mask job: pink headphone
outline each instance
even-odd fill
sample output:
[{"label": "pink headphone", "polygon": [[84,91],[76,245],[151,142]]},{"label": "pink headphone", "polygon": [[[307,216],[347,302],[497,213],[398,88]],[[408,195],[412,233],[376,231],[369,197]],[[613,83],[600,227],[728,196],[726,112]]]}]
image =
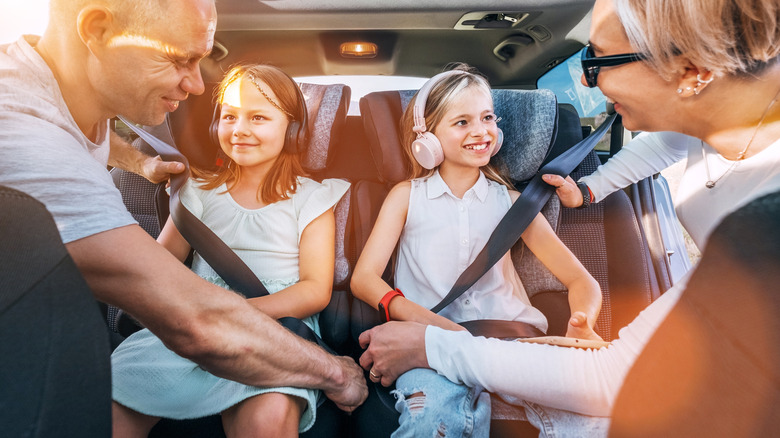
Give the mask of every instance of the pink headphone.
[{"label": "pink headphone", "polygon": [[[414,157],[419,164],[426,169],[432,169],[441,164],[444,158],[443,151],[440,141],[432,132],[428,132],[426,127],[424,114],[427,98],[430,92],[436,84],[446,77],[456,74],[463,74],[467,72],[457,70],[450,70],[436,75],[427,81],[418,91],[413,110],[414,123],[413,132],[417,133],[417,137],[412,144],[412,152]],[[503,142],[503,131],[498,127],[498,135],[496,141],[496,146],[491,155],[492,156],[496,154],[500,148]]]}]

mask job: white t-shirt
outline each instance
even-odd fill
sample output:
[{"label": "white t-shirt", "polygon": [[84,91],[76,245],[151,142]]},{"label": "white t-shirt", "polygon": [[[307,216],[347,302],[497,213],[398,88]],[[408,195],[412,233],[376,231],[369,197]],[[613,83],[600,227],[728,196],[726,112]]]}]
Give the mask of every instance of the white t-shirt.
[{"label": "white t-shirt", "polygon": [[[513,204],[505,186],[488,179],[481,172],[477,182],[460,198],[456,198],[437,171],[431,177],[412,180],[407,217],[399,242],[394,285],[402,290],[408,299],[427,308],[432,308],[446,296],[459,276],[471,263],[485,245],[496,226]],[[455,322],[479,319],[495,319],[527,322],[546,333],[547,321],[543,314],[531,305],[509,255],[506,254],[466,292],[438,313]]]},{"label": "white t-shirt", "polygon": [[42,202],[53,216],[64,244],[104,231],[136,223],[127,210],[106,168],[109,150],[108,121],[100,126],[96,143],[90,141],[79,129],[65,104],[57,82],[48,66],[31,45],[37,43],[38,37],[27,36],[14,43],[0,46],[0,184],[22,191]]},{"label": "white t-shirt", "polygon": [[[311,222],[329,209],[333,208],[349,188],[349,182],[337,179],[325,179],[320,183],[304,177],[299,177],[297,190],[291,197],[257,209],[248,209],[238,204],[226,190],[225,185],[212,190],[201,190],[197,181],[187,180],[180,193],[182,203],[229,246],[268,288],[272,293],[299,280],[299,246],[302,233]],[[195,252],[191,269],[205,279],[215,283],[219,275]]]}]

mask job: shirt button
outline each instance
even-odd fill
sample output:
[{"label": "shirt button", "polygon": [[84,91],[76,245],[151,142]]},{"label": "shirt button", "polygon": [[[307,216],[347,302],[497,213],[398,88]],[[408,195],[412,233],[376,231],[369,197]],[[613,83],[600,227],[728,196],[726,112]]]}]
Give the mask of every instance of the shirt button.
[{"label": "shirt button", "polygon": [[467,239],[463,239],[461,243],[464,245],[465,245],[469,242],[468,241]]},{"label": "shirt button", "polygon": [[460,204],[459,209],[461,212],[465,210],[465,208],[462,204],[461,206]]},{"label": "shirt button", "polygon": [[465,303],[466,305],[470,305],[470,300],[466,300]]}]

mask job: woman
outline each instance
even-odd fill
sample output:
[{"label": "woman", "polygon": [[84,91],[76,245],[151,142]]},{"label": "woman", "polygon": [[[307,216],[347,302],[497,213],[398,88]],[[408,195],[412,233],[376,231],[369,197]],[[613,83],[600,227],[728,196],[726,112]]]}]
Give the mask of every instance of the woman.
[{"label": "woman", "polygon": [[[770,180],[777,177],[773,169],[780,163],[780,133],[778,96],[780,85],[777,79],[777,46],[780,35],[777,2],[753,0],[707,3],[699,10],[693,1],[617,1],[614,13],[596,15],[603,6],[597,3],[594,12],[591,41],[583,56],[583,84],[593,87],[597,85],[620,113],[627,128],[634,131],[675,131],[642,134],[591,175],[580,180],[581,191],[571,178],[564,179],[555,175],[545,175],[545,180],[556,187],[563,206],[577,207],[583,204],[583,193],[592,195],[587,201],[600,201],[612,192],[656,173],[685,157],[689,160],[680,184],[677,209],[679,218],[701,250],[710,232],[727,213],[777,187]],[[752,9],[762,19],[751,22],[745,35],[731,20],[741,14],[747,16]],[[639,57],[623,57],[624,65],[598,68],[603,58],[638,51]],[[721,16],[730,18],[719,26],[712,25]]]},{"label": "woman", "polygon": [[[722,217],[755,197],[780,189],[780,106],[776,102],[780,87],[780,7],[775,0],[721,0],[708,2],[652,0],[596,0],[592,16],[591,43],[584,60],[586,84],[597,85],[615,105],[628,129],[682,132],[712,146],[700,144],[696,160],[695,145],[687,145],[690,159],[683,184],[690,191],[692,213],[680,215],[687,229],[702,229],[699,246]],[[361,365],[382,376],[382,384],[390,384],[398,374],[410,368],[428,366],[456,382],[479,386],[513,399],[589,415],[608,416],[627,373],[655,330],[679,300],[686,283],[681,281],[640,314],[607,349],[583,350],[474,338],[467,334],[407,323],[380,326],[361,335],[361,343],[370,347],[361,359]],[[622,64],[594,69],[590,57],[624,55]],[[679,158],[665,156],[664,148],[654,149],[660,157],[644,157],[637,161],[655,162],[656,170]],[[619,180],[606,183],[617,187],[630,176],[613,176]],[[548,180],[549,184],[562,185],[562,180]],[[593,195],[604,196],[599,188]],[[688,200],[682,199],[683,212]]]}]

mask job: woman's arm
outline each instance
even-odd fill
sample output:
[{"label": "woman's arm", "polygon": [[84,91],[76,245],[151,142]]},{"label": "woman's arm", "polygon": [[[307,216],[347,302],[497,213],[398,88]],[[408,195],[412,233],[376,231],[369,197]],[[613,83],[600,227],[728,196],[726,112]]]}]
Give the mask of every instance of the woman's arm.
[{"label": "woman's arm", "polygon": [[[647,132],[639,135],[627,144],[615,155],[590,175],[580,179],[586,184],[593,194],[594,202],[599,202],[612,193],[654,174],[687,157],[689,142],[698,140],[682,134],[670,132]],[[582,205],[582,195],[574,180],[570,177],[565,178],[550,174],[542,176],[545,182],[557,188],[556,193],[565,207],[576,207]]]},{"label": "woman's arm", "polygon": [[[564,285],[568,290],[569,305],[572,315],[568,325],[567,336],[585,339],[602,339],[592,330],[601,308],[602,298],[599,284],[588,272],[575,256],[560,240],[542,214],[539,213],[520,237],[534,254]],[[510,193],[516,200],[516,193]]]},{"label": "woman's arm", "polygon": [[[475,337],[466,334],[449,332],[432,327],[427,328],[424,341],[425,359],[430,367],[454,382],[474,386],[479,385],[491,392],[498,392],[505,398],[511,397],[584,414],[604,416],[609,415],[624,378],[655,331],[677,302],[684,287],[684,282],[680,282],[647,307],[627,326],[620,330],[620,337],[607,347],[596,350],[553,346]],[[390,354],[369,355],[376,372],[383,376],[400,374],[405,368],[401,361],[392,363],[384,360],[392,358]],[[395,348],[392,339],[396,334],[382,326],[374,329],[361,339]],[[403,348],[412,349],[411,340],[405,340]],[[361,365],[368,360],[361,357]]]},{"label": "woman's arm", "polygon": [[335,258],[335,217],[332,209],[328,209],[307,225],[302,232],[299,248],[299,273],[300,281],[276,293],[262,297],[254,298],[249,300],[254,306],[273,318],[288,316],[299,318],[304,318],[320,312],[326,307],[330,300],[332,289]]},{"label": "woman's arm", "polygon": [[184,237],[180,233],[170,217],[169,216],[160,234],[156,240],[180,261],[184,262],[189,254],[191,247]]},{"label": "woman's arm", "polygon": [[[383,204],[376,222],[355,267],[351,282],[351,288],[354,295],[375,308],[386,293],[392,289],[382,278],[383,273],[399,239],[405,223],[408,210],[411,183],[407,181],[398,184],[390,191]],[[408,320],[434,325],[451,330],[462,330],[462,327],[403,297],[398,296],[391,301],[389,307],[389,312],[393,320]]]}]

